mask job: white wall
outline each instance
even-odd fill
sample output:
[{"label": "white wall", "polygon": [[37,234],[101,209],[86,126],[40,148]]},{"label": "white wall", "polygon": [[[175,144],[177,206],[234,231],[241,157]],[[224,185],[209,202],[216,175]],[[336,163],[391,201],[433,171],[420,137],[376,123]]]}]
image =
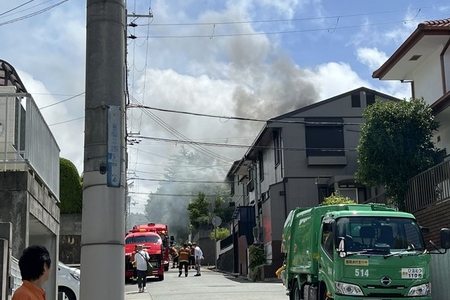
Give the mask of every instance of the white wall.
[{"label": "white wall", "polygon": [[442,82],[440,63],[440,59],[439,56],[443,48],[439,47],[438,49],[413,72],[414,88],[414,94],[416,98],[424,98],[428,104],[432,104],[443,95]]},{"label": "white wall", "polygon": [[444,69],[446,85],[446,92],[450,91],[450,47],[449,47],[444,55]]}]

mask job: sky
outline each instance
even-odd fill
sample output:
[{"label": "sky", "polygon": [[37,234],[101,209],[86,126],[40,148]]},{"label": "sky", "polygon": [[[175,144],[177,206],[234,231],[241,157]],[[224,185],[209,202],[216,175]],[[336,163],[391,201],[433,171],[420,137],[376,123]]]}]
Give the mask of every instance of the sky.
[{"label": "sky", "polygon": [[[136,0],[126,2],[128,23],[138,26],[127,26],[127,85],[131,107],[127,109],[127,124],[129,160],[128,181],[132,198],[132,212],[143,212],[148,193],[155,192],[173,155],[179,153],[182,144],[190,151],[197,151],[216,159],[213,165],[197,166],[199,178],[222,181],[233,162],[241,159],[265,123],[230,119],[234,117],[265,120],[363,86],[395,97],[410,99],[410,85],[398,82],[387,82],[372,78],[372,73],[383,64],[417,27],[421,21],[450,18],[450,5],[447,1],[397,0],[362,1],[284,0],[271,1],[265,0]],[[81,175],[83,171],[84,133],[86,26],[86,1],[74,0],[20,0],[0,2],[0,58],[13,66],[40,109],[61,150],[60,156],[73,162]]]}]

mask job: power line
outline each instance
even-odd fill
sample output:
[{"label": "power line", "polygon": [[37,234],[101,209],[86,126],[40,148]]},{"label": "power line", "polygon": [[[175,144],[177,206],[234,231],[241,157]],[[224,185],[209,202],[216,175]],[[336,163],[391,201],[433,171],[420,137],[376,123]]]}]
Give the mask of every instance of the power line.
[{"label": "power line", "polygon": [[39,108],[41,110],[52,106],[57,105],[72,99],[82,95],[86,93],[85,92],[81,92],[83,93],[80,93],[76,95],[72,96],[68,98],[52,104],[44,106]]},{"label": "power line", "polygon": [[323,122],[301,121],[280,120],[274,119],[268,119],[270,120],[244,117],[228,116],[213,115],[209,114],[189,112],[185,111],[172,110],[140,105],[130,105],[126,108],[141,108],[160,111],[165,112],[190,115],[205,117],[224,119],[231,120],[250,121],[254,122],[275,123],[289,123],[296,124],[319,125],[362,125],[365,123],[339,122]]},{"label": "power line", "polygon": [[139,138],[144,139],[161,141],[168,142],[172,142],[182,144],[191,144],[209,146],[218,147],[241,148],[248,148],[253,147],[257,149],[267,149],[272,150],[277,149],[289,151],[298,151],[317,150],[327,152],[355,151],[356,151],[356,148],[321,148],[299,147],[284,147],[276,148],[272,146],[253,146],[245,145],[216,143],[200,142],[181,140],[170,139],[153,137],[143,136],[139,136]]},{"label": "power line", "polygon": [[0,22],[0,26],[1,26],[13,23],[24,20],[25,19],[30,18],[37,15],[41,14],[58,6],[69,0],[64,0],[55,4],[42,9],[34,12],[17,18],[1,23]]},{"label": "power line", "polygon": [[[435,8],[448,7],[448,4],[439,4],[441,5],[426,6],[404,9],[394,10],[390,10],[374,12],[361,13],[355,14],[339,15],[316,17],[295,18],[287,19],[273,19],[261,20],[239,21],[198,22],[174,23],[155,23],[151,22],[152,26],[184,26],[223,25],[249,24],[262,23],[271,23],[288,22],[309,21],[313,21],[331,19],[340,19],[351,18],[361,16],[377,15],[411,11],[412,10],[416,10],[419,12],[424,9],[430,9]],[[148,22],[144,24],[135,24],[141,26],[147,26]]]},{"label": "power line", "polygon": [[126,179],[133,180],[145,181],[158,182],[164,182],[173,183],[171,182],[178,183],[190,183],[194,184],[201,183],[223,184],[233,183],[232,182],[232,181],[202,181],[182,180],[170,180],[143,178],[135,177],[131,177]]}]

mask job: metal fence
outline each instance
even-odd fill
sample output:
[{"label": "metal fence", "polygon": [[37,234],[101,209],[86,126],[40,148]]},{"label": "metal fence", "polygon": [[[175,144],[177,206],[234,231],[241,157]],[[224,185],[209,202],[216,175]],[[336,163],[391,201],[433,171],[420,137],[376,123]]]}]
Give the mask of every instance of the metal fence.
[{"label": "metal fence", "polygon": [[22,281],[19,267],[18,263],[18,259],[15,259],[17,258],[11,256],[11,261],[10,259],[11,267],[11,275],[12,281],[11,279],[12,287],[12,293],[14,293],[16,289],[22,285]]},{"label": "metal fence", "polygon": [[450,199],[450,161],[445,161],[428,170],[421,173],[408,181],[408,189],[405,202],[406,209],[410,212],[414,212],[426,207],[435,202],[443,200]]},{"label": "metal fence", "polygon": [[59,156],[60,150],[49,128],[30,94],[20,93],[0,93],[0,171],[24,171],[32,170],[56,197],[59,198],[59,167],[60,169]]}]

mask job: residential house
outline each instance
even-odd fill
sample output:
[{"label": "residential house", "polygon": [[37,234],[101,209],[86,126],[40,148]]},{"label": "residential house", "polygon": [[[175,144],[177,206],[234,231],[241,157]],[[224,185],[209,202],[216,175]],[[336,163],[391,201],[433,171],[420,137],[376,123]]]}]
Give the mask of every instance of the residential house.
[{"label": "residential house", "polygon": [[357,169],[357,153],[356,148],[360,141],[361,126],[364,122],[362,115],[365,108],[374,103],[376,99],[383,101],[401,101],[390,96],[367,88],[362,87],[313,104],[271,119],[267,122],[242,159],[235,162],[228,172],[227,179],[232,182],[231,190],[236,207],[234,216],[235,220],[233,229],[235,250],[234,264],[234,272],[245,275],[247,271],[247,257],[245,251],[249,245],[255,242],[264,245],[267,262],[272,265],[264,269],[264,277],[275,277],[275,271],[283,264],[283,258],[280,252],[283,225],[289,211],[299,206],[310,207],[318,205],[327,197],[338,190],[341,195],[350,197],[357,202],[364,202],[380,193],[377,189],[365,187],[355,181],[355,173]]},{"label": "residential house", "polygon": [[[32,97],[26,90],[15,69],[7,61],[0,60],[0,208],[0,283],[0,299],[8,299],[12,291],[10,285],[5,283],[14,283],[12,288],[16,287],[15,281],[8,278],[12,274],[17,274],[17,260],[28,245],[39,244],[47,247],[54,262],[58,261],[59,232],[60,228],[59,217],[60,213],[57,203],[59,199],[59,148],[53,136]],[[56,280],[58,263],[54,263],[51,267],[50,279],[44,285],[49,300],[57,300],[57,289]]]},{"label": "residential house", "polygon": [[436,119],[440,124],[439,131],[434,134],[434,143],[440,151],[441,162],[436,166],[410,180],[408,195],[406,199],[406,209],[415,214],[420,224],[430,228],[431,234],[425,238],[434,240],[438,244],[440,228],[449,226],[448,214],[450,210],[450,202],[446,202],[450,197],[450,58],[450,18],[441,20],[421,22],[416,29],[380,68],[373,72],[373,77],[382,80],[397,80],[411,85],[412,98],[424,98],[431,107]]}]

